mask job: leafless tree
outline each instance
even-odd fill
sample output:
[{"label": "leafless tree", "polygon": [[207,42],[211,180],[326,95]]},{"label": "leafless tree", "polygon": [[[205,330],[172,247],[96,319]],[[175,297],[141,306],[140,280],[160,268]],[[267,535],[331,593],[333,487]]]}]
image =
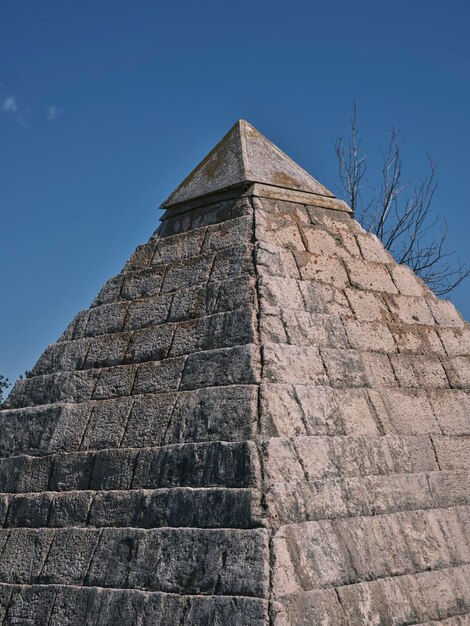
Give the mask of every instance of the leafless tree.
[{"label": "leafless tree", "polygon": [[380,184],[365,191],[364,186],[367,179],[367,155],[362,150],[362,143],[358,131],[356,104],[354,102],[351,119],[350,136],[346,142],[341,136],[335,141],[335,151],[338,159],[340,184],[345,197],[364,228],[378,237],[397,262],[407,264],[438,295],[443,296],[448,294],[470,275],[470,268],[455,258],[455,252],[447,250],[447,222],[433,212],[432,201],[438,184],[436,164],[428,154],[429,174],[412,187],[403,180],[403,142],[398,131],[393,128],[387,148],[380,150],[382,167]]},{"label": "leafless tree", "polygon": [[4,391],[10,386],[10,384],[7,378],[0,374],[0,404],[4,401],[3,395]]}]

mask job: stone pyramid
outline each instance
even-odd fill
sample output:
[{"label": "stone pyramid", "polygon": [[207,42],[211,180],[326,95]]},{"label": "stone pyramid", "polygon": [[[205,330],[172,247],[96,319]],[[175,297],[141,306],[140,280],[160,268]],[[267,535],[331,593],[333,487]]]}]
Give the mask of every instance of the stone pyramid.
[{"label": "stone pyramid", "polygon": [[0,620],[3,625],[330,626],[436,624],[462,626],[470,624],[470,329],[449,301],[438,300],[407,267],[396,264],[379,242],[355,223],[350,209],[245,122],[240,121],[168,200],[159,231],[136,250],[120,274],[107,282],[89,309],[79,313],[59,340],[45,350],[29,378],[17,382],[0,414]]}]

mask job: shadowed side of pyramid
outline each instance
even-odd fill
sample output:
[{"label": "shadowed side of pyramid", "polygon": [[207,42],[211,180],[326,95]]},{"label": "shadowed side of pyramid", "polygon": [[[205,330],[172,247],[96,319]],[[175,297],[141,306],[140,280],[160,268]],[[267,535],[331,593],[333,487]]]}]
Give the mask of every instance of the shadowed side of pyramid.
[{"label": "shadowed side of pyramid", "polygon": [[[280,152],[252,176],[247,165],[273,148],[240,124],[230,131],[229,151],[216,149],[224,166],[214,166],[216,186],[199,188],[203,196],[170,205],[155,236],[137,248],[121,272],[106,283],[90,307],[79,313],[56,343],[46,348],[29,377],[18,381],[0,412],[0,620],[3,624],[193,626],[300,626],[320,624],[364,626],[369,624],[467,626],[470,613],[470,328],[450,302],[440,300],[405,266],[398,265],[375,237],[364,231],[341,201],[308,188]],[[275,176],[276,163],[285,168],[284,188]],[[200,181],[208,182],[203,164]]]}]

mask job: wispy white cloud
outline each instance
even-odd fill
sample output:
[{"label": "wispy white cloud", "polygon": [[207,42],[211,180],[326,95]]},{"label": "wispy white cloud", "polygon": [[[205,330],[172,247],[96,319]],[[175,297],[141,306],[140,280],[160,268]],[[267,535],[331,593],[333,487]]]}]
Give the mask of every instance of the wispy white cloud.
[{"label": "wispy white cloud", "polygon": [[47,119],[51,121],[56,119],[57,117],[61,112],[58,108],[54,106],[50,106],[47,110]]},{"label": "wispy white cloud", "polygon": [[8,96],[3,102],[1,106],[1,111],[4,112],[8,113],[9,112],[14,113],[18,111],[18,106],[17,106],[15,98],[12,96]]}]

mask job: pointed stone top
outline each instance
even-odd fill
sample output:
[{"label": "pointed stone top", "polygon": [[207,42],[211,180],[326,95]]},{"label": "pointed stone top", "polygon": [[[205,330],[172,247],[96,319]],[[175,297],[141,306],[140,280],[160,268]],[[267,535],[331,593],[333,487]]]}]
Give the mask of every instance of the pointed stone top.
[{"label": "pointed stone top", "polygon": [[213,149],[166,200],[161,206],[165,208],[222,190],[237,187],[245,183],[258,183],[330,197],[335,196],[246,121],[240,119]]}]

